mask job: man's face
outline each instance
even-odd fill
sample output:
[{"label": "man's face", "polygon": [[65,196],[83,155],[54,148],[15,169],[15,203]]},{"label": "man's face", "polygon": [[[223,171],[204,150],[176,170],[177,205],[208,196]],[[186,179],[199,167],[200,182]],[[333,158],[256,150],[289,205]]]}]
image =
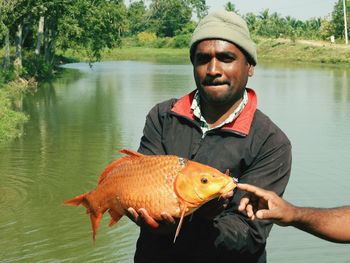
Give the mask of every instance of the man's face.
[{"label": "man's face", "polygon": [[201,98],[203,102],[215,106],[232,105],[242,98],[245,87],[247,83],[248,77],[253,75],[254,67],[248,63],[244,53],[232,43],[222,40],[205,40],[200,42],[197,46],[193,57],[194,75],[197,87],[200,93]]}]

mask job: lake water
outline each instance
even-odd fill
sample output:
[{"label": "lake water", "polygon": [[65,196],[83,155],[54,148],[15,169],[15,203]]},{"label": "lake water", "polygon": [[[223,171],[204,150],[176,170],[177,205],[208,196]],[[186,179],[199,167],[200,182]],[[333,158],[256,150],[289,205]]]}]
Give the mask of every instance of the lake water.
[{"label": "lake water", "polygon": [[[119,156],[116,151],[122,148],[137,149],[146,114],[154,104],[171,97],[179,97],[194,89],[191,65],[158,64],[143,62],[120,61],[96,63],[91,70],[88,65],[83,63],[67,65],[64,73],[55,82],[43,84],[37,94],[25,96],[23,107],[30,117],[30,121],[23,127],[24,137],[0,147],[0,262],[131,262],[139,229],[125,217],[112,228],[108,228],[109,216],[105,216],[100,225],[95,245],[92,241],[89,219],[83,208],[68,207],[61,205],[65,200],[93,188],[100,173],[108,163]],[[271,117],[288,134],[293,146],[293,166],[291,179],[284,197],[297,205],[330,207],[350,204],[350,68],[295,65],[261,64],[256,69],[255,76],[249,80],[248,86],[256,90],[260,109]],[[350,246],[330,243],[290,227],[284,228],[275,225],[269,237],[267,249],[269,262],[350,262]]]}]

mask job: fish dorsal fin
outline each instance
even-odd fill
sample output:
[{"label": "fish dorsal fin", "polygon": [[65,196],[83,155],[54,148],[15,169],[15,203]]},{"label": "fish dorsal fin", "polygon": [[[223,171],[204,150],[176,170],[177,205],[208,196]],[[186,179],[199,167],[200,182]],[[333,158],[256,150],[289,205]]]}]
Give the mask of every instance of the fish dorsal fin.
[{"label": "fish dorsal fin", "polygon": [[138,152],[131,150],[125,149],[121,149],[123,150],[117,150],[121,153],[124,153],[125,154],[132,157],[140,157],[144,156],[144,155]]},{"label": "fish dorsal fin", "polygon": [[182,210],[181,213],[180,219],[176,230],[175,235],[173,242],[174,244],[176,240],[176,239],[179,234],[183,221],[187,208],[187,205],[185,204],[184,203],[181,207]]},{"label": "fish dorsal fin", "polygon": [[106,168],[102,173],[99,178],[98,183],[99,184],[102,182],[112,169],[121,163],[130,158],[137,157],[137,158],[143,156],[142,154],[135,151],[125,149],[119,150],[119,152],[125,154],[129,156],[124,156],[116,160],[109,164]]}]

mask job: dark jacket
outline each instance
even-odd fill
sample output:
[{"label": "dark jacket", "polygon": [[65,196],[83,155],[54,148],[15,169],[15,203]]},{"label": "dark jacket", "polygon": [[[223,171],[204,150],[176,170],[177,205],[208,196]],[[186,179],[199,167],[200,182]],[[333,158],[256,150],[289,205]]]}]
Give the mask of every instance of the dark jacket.
[{"label": "dark jacket", "polygon": [[[209,131],[204,137],[199,125],[190,108],[194,94],[193,92],[179,100],[172,99],[156,105],[148,114],[140,146],[139,152],[151,155],[176,155],[209,165],[223,172],[229,169],[231,175],[238,178],[240,183],[249,183],[275,192],[282,196],[289,178],[291,167],[291,147],[290,142],[286,136],[269,118],[256,108],[257,100],[254,90],[247,89],[249,101],[245,108],[234,121],[220,128]],[[237,191],[232,199],[228,208],[212,221],[205,220],[194,213],[192,220],[186,219],[175,244],[173,244],[173,235],[155,235],[142,228],[138,239],[134,262],[266,262],[265,244],[273,224],[263,221],[251,221],[237,211],[239,201],[244,193]]]}]

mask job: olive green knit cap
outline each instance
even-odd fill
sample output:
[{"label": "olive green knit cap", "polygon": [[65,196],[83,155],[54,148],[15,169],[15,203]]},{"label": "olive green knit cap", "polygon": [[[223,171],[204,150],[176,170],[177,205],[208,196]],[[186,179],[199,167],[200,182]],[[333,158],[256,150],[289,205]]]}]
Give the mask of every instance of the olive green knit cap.
[{"label": "olive green knit cap", "polygon": [[250,56],[250,60],[255,66],[257,63],[257,57],[256,46],[250,36],[249,30],[245,21],[245,20],[238,15],[233,12],[223,11],[217,11],[208,15],[201,20],[194,31],[192,37],[190,44],[190,53],[191,61],[194,49],[199,42],[206,39],[220,39],[225,40],[231,42],[235,44],[240,48],[245,51],[246,55]]}]

